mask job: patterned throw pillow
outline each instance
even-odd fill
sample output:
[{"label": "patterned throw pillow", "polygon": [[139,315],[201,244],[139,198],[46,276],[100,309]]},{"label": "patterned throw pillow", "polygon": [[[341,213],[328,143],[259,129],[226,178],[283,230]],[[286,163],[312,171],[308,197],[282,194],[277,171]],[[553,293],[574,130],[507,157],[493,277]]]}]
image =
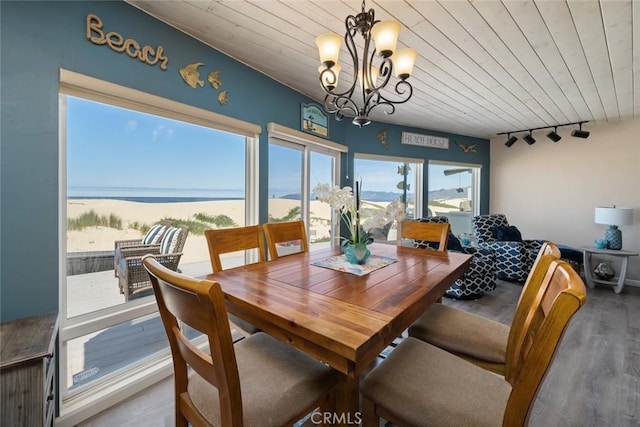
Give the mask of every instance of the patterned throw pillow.
[{"label": "patterned throw pillow", "polygon": [[522,242],[522,237],[520,231],[514,226],[495,226],[493,230],[495,236],[498,241],[507,241]]},{"label": "patterned throw pillow", "polygon": [[175,227],[170,227],[164,235],[160,244],[160,254],[167,254],[174,253],[176,247],[180,236],[180,229]]},{"label": "patterned throw pillow", "polygon": [[160,243],[162,237],[167,227],[161,224],[157,224],[152,226],[147,233],[141,242],[146,245]]}]

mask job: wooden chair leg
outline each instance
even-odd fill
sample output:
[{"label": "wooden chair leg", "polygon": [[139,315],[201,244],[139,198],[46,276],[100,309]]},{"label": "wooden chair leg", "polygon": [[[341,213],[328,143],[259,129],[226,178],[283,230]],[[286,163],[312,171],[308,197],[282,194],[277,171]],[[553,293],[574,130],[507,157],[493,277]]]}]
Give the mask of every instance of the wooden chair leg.
[{"label": "wooden chair leg", "polygon": [[[319,413],[323,415],[323,420],[325,419],[323,414],[327,413],[334,414],[336,411],[336,392],[334,388],[327,394],[321,403],[319,407]],[[324,420],[323,423],[324,426]]]},{"label": "wooden chair leg", "polygon": [[380,419],[376,412],[375,407],[375,403],[368,399],[363,396],[362,401],[362,427],[379,427],[380,423]]}]

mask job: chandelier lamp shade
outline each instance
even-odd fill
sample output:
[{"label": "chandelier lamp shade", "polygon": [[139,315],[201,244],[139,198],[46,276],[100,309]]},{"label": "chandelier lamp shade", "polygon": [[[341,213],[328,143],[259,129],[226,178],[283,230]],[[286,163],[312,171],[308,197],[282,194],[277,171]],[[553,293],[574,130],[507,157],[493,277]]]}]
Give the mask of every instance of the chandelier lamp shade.
[{"label": "chandelier lamp shade", "polygon": [[[319,68],[321,87],[325,93],[324,107],[327,112],[334,113],[337,120],[341,120],[345,117],[352,117],[355,125],[362,128],[371,122],[369,116],[373,108],[380,107],[388,114],[394,114],[396,105],[407,102],[413,94],[413,88],[407,80],[411,75],[417,55],[416,50],[407,48],[396,49],[401,24],[396,21],[376,21],[374,9],[365,10],[365,4],[363,0],[361,12],[354,16],[350,14],[345,20],[346,31],[344,37],[334,33],[321,34],[316,40],[321,64]],[[353,63],[353,76],[350,84],[344,84],[342,89],[338,89],[338,79],[343,68],[339,62],[339,57],[343,40],[350,55],[349,61]],[[359,36],[363,39],[362,49],[359,53],[355,39]]]},{"label": "chandelier lamp shade", "polygon": [[574,129],[571,134],[574,137],[586,139],[590,136],[590,132],[582,130],[582,125],[589,122],[587,121],[583,121],[581,122],[575,122],[550,126],[546,126],[499,133],[496,135],[507,135],[507,140],[504,145],[509,148],[514,145],[518,138],[518,137],[512,134],[523,132],[528,132],[528,134],[521,138],[529,145],[533,145],[536,141],[532,134],[534,130],[549,129],[553,129],[546,135],[551,141],[556,142],[560,141],[562,138],[557,132],[558,127],[567,126],[578,125],[580,129]]},{"label": "chandelier lamp shade", "polygon": [[595,223],[609,225],[608,229],[606,230],[605,239],[607,242],[607,249],[618,250],[622,250],[622,233],[617,227],[621,225],[633,225],[633,208],[617,207],[615,205],[612,207],[595,207]]}]

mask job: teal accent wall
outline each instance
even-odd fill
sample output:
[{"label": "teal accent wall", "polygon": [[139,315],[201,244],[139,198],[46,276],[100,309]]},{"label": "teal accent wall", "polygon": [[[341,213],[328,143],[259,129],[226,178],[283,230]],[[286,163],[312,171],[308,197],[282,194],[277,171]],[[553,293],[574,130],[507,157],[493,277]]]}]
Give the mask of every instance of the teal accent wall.
[{"label": "teal accent wall", "polygon": [[[59,160],[58,97],[59,68],[66,69],[261,125],[264,129],[260,139],[260,222],[266,222],[268,196],[267,191],[268,137],[265,123],[274,122],[296,129],[300,129],[300,105],[312,100],[247,67],[123,2],[61,2],[21,2],[1,1],[0,6],[0,125],[0,320],[4,321],[58,310],[59,240],[66,237],[59,234],[59,176],[61,172]],[[350,147],[349,157],[343,156],[343,170],[350,161],[349,170],[353,170],[353,152],[359,152],[477,163],[483,166],[481,211],[486,212],[488,207],[489,141],[377,123],[362,129],[355,128],[348,120],[338,122],[330,117],[330,139]],[[158,65],[150,66],[103,46],[95,45],[86,39],[86,17],[90,13],[102,18],[105,32],[114,31],[143,45],[162,46],[169,60],[167,71],[162,71]],[[178,75],[178,68],[196,61],[205,62],[207,70],[221,70],[225,88],[229,93],[229,104],[220,106],[212,90],[194,90],[187,86]],[[448,151],[400,145],[401,131],[448,136],[452,141],[479,142],[477,153],[464,154],[454,144]],[[388,129],[391,148],[383,149],[374,136],[382,129]]]}]

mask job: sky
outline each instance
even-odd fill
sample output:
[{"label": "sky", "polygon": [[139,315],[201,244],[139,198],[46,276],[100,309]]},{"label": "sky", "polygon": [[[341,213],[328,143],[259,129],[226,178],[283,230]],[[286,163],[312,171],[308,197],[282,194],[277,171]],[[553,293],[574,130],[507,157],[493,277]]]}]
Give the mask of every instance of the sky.
[{"label": "sky", "polygon": [[[130,196],[233,197],[244,192],[245,168],[244,162],[245,150],[244,137],[192,124],[68,96],[67,102],[67,185],[71,195],[115,196],[119,195]],[[269,192],[278,195],[299,193],[301,166],[301,152],[271,144],[269,151]],[[357,159],[354,173],[356,178],[363,178],[363,191],[378,191],[399,192],[396,186],[402,178],[396,171],[400,163]],[[470,174],[466,173],[445,177],[442,172],[445,167],[432,167],[429,174],[430,189],[451,188],[470,185]],[[311,158],[311,187],[330,181],[331,163],[326,155],[314,154]]]}]

